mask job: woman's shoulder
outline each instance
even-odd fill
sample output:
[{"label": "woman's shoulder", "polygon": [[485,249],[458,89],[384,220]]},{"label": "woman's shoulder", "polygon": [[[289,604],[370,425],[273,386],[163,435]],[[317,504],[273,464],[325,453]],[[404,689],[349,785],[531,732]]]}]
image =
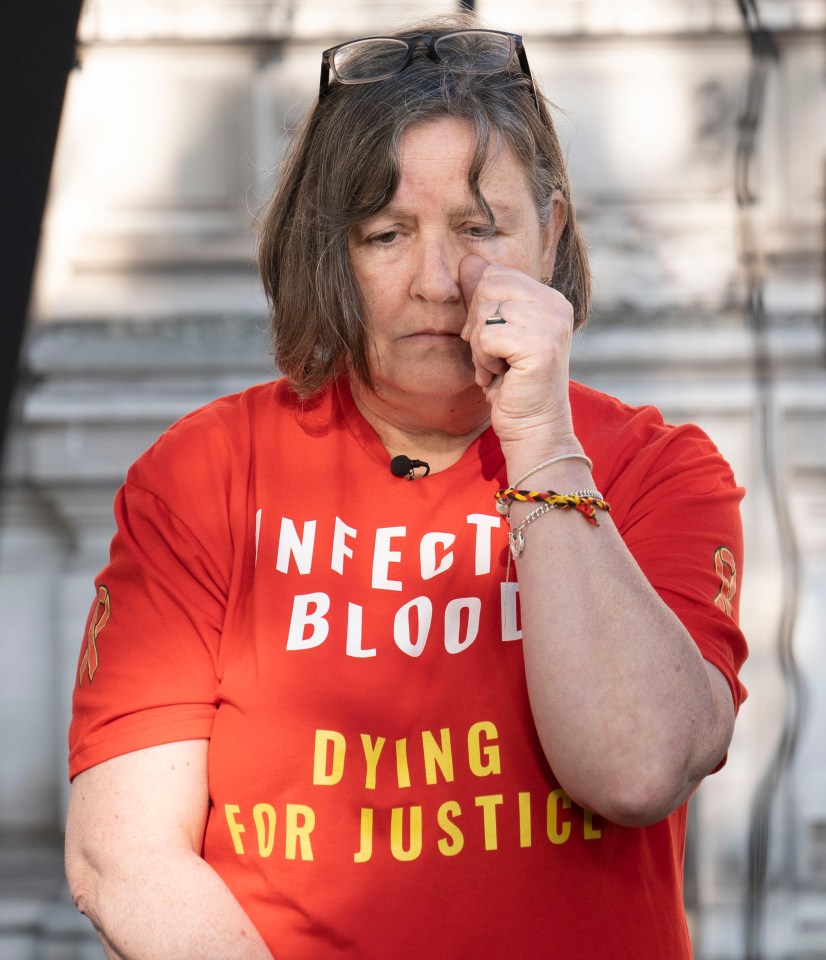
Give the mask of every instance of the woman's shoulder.
[{"label": "woman's shoulder", "polygon": [[697,424],[685,423],[676,425],[666,422],[659,410],[653,405],[633,406],[615,397],[579,383],[571,382],[571,401],[576,432],[588,454],[607,481],[633,476],[649,482],[663,482],[671,478],[703,477],[714,486],[720,482],[733,483],[730,467],[707,434]]},{"label": "woman's shoulder", "polygon": [[597,436],[603,435],[611,435],[618,427],[631,426],[641,429],[671,428],[665,422],[659,410],[653,405],[633,406],[616,397],[576,381],[570,381],[570,397],[574,416],[578,429],[587,431]]},{"label": "woman's shoulder", "polygon": [[294,416],[295,396],[284,379],[279,379],[252,386],[242,391],[217,398],[186,414],[166,429],[157,439],[131,466],[127,475],[127,482],[153,490],[159,486],[169,490],[183,484],[188,488],[219,483],[239,469],[246,469],[250,460],[255,435],[280,432]]},{"label": "woman's shoulder", "polygon": [[684,436],[711,442],[703,430],[694,423],[673,424],[666,422],[660,410],[652,404],[631,405],[616,397],[572,380],[570,388],[570,398],[577,435],[597,444],[608,445],[636,443],[643,447],[655,442],[672,441]]},{"label": "woman's shoulder", "polygon": [[176,421],[159,437],[159,441],[172,437],[194,437],[204,433],[228,431],[233,432],[245,421],[254,422],[282,415],[293,408],[296,398],[285,378],[279,378],[251,386],[241,391],[219,397],[189,412]]}]

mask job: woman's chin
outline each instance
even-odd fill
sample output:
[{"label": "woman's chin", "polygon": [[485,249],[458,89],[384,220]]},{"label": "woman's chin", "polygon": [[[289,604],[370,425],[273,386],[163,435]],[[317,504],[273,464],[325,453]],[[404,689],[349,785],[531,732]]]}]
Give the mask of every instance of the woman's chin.
[{"label": "woman's chin", "polygon": [[391,366],[379,367],[374,374],[377,383],[382,383],[392,392],[400,392],[442,401],[468,393],[473,393],[479,390],[475,382],[475,371],[468,351],[444,350],[432,350],[418,356],[401,359]]},{"label": "woman's chin", "polygon": [[441,406],[459,404],[474,405],[480,401],[485,403],[483,391],[475,382],[473,371],[450,369],[435,365],[417,372],[411,371],[405,375],[392,378],[377,378],[378,393],[383,393],[387,396],[404,396],[429,406],[435,404]]}]

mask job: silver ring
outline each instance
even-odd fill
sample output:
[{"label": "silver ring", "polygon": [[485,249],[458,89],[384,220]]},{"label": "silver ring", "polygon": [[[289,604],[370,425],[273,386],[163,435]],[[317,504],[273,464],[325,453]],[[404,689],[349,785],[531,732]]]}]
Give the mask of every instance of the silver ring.
[{"label": "silver ring", "polygon": [[485,325],[506,324],[507,320],[500,314],[501,307],[504,301],[500,301],[494,314],[485,320]]}]

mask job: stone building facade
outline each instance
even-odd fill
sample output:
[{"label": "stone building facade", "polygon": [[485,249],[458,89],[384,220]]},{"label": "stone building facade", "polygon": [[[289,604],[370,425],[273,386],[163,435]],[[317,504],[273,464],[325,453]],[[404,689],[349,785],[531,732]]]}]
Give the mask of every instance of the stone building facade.
[{"label": "stone building facade", "polygon": [[[741,607],[752,654],[743,676],[752,694],[741,715],[727,766],[693,800],[686,891],[699,960],[735,960],[758,929],[765,958],[826,958],[826,500],[826,347],[824,305],[826,166],[826,10],[821,0],[776,0],[759,5],[779,51],[768,67],[751,176],[756,201],[742,214],[735,201],[735,161],[751,55],[735,0],[513,0],[479,0],[476,10],[490,25],[523,33],[533,70],[560,111],[578,207],[596,275],[595,316],[574,347],[574,376],[633,403],[654,403],[671,422],[697,421],[713,436],[750,492],[743,506],[748,544]],[[172,421],[203,402],[272,376],[262,296],[252,263],[256,212],[269,191],[289,130],[314,96],[321,50],[347,37],[373,34],[401,20],[396,4],[371,0],[88,0],[81,22],[78,68],[71,79],[55,165],[19,399],[6,459],[0,533],[0,959],[72,960],[102,956],[87,924],[74,913],[63,886],[59,851],[66,796],[65,738],[75,664],[95,572],[103,565],[112,531],[111,501],[128,464]],[[762,284],[767,322],[755,328],[743,307],[748,280]],[[452,7],[451,3],[407,3],[403,19]],[[794,749],[772,777],[772,764],[782,743]],[[769,824],[762,884],[760,843]],[[744,236],[755,245],[752,259],[744,258]]]}]

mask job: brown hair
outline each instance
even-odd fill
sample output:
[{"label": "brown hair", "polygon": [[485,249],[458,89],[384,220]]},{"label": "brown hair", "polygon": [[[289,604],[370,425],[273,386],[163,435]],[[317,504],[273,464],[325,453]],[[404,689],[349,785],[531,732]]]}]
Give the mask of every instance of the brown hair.
[{"label": "brown hair", "polygon": [[[573,304],[575,326],[586,322],[590,300],[590,276],[584,243],[576,223],[564,158],[545,99],[537,90],[538,110],[527,79],[515,63],[509,70],[486,74],[462,74],[417,55],[403,72],[380,82],[345,85],[331,80],[328,94],[311,109],[288,149],[277,188],[264,215],[259,238],[259,265],[269,304],[276,363],[302,397],[310,397],[340,373],[348,372],[370,387],[369,338],[365,304],[349,259],[348,238],[353,226],[383,209],[394,196],[400,179],[399,150],[403,135],[413,126],[446,117],[468,120],[476,133],[476,147],[468,175],[470,190],[483,211],[492,218],[478,184],[488,158],[508,146],[525,171],[543,227],[549,222],[553,192],[558,189],[567,203],[567,221],[557,248],[553,285]],[[393,34],[405,38],[421,33],[435,35],[479,25],[467,14],[436,18]]]}]

